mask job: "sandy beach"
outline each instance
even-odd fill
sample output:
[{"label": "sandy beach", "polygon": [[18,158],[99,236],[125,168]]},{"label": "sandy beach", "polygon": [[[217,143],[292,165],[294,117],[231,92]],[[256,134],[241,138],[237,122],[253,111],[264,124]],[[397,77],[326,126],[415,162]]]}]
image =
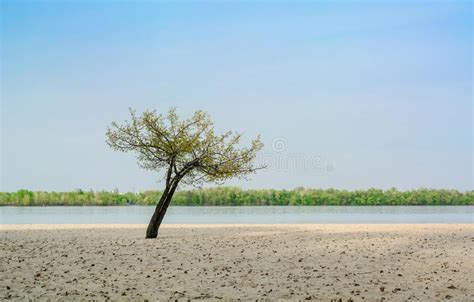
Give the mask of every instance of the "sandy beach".
[{"label": "sandy beach", "polygon": [[50,300],[92,299],[133,300],[186,300],[190,299],[223,300],[276,299],[342,301],[403,301],[407,300],[430,301],[439,300],[474,301],[474,260],[473,255],[474,225],[450,225],[164,225],[157,240],[144,240],[145,225],[1,225],[0,299],[21,300],[29,299]]}]

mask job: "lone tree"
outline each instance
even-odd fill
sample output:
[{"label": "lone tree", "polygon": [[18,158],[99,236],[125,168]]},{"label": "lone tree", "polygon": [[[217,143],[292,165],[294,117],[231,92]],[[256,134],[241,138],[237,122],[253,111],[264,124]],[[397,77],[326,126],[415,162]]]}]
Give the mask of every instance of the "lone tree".
[{"label": "lone tree", "polygon": [[164,174],[165,188],[152,216],[146,232],[146,238],[157,238],[158,230],[178,184],[185,184],[197,186],[207,182],[214,182],[219,183],[227,179],[235,177],[243,177],[264,167],[253,165],[257,153],[264,146],[259,137],[255,138],[248,148],[239,148],[241,134],[229,131],[221,135],[215,134],[213,124],[208,113],[201,111],[195,112],[193,116],[186,120],[180,120],[174,108],[164,115],[155,111],[145,111],[141,116],[137,116],[136,112],[130,109],[131,120],[119,125],[114,121],[108,129],[106,133],[108,145],[115,150],[125,152],[132,151],[136,153],[139,166],[145,169],[159,171],[167,171]]}]

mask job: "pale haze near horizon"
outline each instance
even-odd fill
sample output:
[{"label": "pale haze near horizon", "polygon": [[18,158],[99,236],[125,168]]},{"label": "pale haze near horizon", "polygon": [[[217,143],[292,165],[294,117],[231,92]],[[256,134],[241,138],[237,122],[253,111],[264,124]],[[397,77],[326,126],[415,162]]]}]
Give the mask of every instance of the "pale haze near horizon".
[{"label": "pale haze near horizon", "polygon": [[128,106],[141,111],[148,109],[166,111],[174,105],[183,118],[200,108],[211,114],[219,131],[231,129],[244,132],[247,140],[260,133],[266,146],[259,159],[270,164],[268,169],[251,176],[251,181],[233,180],[225,184],[249,188],[292,188],[300,186],[318,188],[358,189],[395,187],[402,190],[424,187],[473,190],[472,23],[472,5],[471,1],[439,2],[329,2],[285,4],[281,3],[200,3],[136,2],[132,3],[26,2],[2,1],[2,14],[1,191],[15,191],[19,189],[67,191],[77,189],[136,191],[162,188],[161,174],[142,170],[136,164],[134,155],[114,152],[105,143],[105,131],[110,122],[128,119]]}]

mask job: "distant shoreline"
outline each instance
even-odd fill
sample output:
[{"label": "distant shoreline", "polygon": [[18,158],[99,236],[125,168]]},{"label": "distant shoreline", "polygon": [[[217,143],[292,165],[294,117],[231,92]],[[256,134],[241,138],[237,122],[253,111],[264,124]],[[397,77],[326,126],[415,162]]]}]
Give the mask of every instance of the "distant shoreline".
[{"label": "distant shoreline", "polygon": [[[420,207],[449,207],[453,206],[457,207],[468,206],[474,206],[474,202],[473,204],[433,204],[431,205],[427,204],[423,205],[409,204],[388,204],[366,205],[355,204],[353,205],[309,205],[224,205],[177,205],[171,204],[170,207],[197,207],[195,208],[204,207],[243,207],[241,208],[248,207],[397,207],[401,206],[416,207],[422,206]],[[97,204],[85,204],[81,205],[73,204],[50,204],[44,205],[40,204],[28,205],[18,205],[0,204],[0,208],[5,207],[72,207],[153,207],[156,205],[130,204],[109,204],[105,205]]]},{"label": "distant shoreline", "polygon": [[[405,206],[416,205],[474,205],[474,190],[464,192],[450,189],[427,189],[423,188],[406,191],[399,191],[394,188],[388,190],[374,189],[349,191],[345,190],[297,188],[293,190],[276,190],[272,189],[246,190],[235,187],[217,187],[204,189],[177,191],[173,197],[172,205],[177,206],[364,206],[401,205]],[[128,192],[122,193],[117,190],[113,191],[84,191],[80,189],[72,192],[55,192],[20,190],[16,192],[0,192],[0,206],[114,206],[137,205],[155,205],[162,195],[162,191],[147,191],[136,193]]]}]

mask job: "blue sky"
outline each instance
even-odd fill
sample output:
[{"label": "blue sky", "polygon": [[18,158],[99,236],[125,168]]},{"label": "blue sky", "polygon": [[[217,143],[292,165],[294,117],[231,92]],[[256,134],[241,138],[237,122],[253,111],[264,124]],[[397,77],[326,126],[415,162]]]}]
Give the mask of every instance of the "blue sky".
[{"label": "blue sky", "polygon": [[[234,129],[244,132],[248,138],[260,133],[267,146],[258,160],[271,163],[268,169],[253,176],[250,181],[229,181],[227,185],[238,185],[247,188],[293,188],[297,186],[350,189],[362,189],[371,187],[408,189],[421,187],[473,189],[472,28],[473,9],[470,1],[410,1],[260,2],[121,2],[105,1],[63,2],[2,1],[2,28],[2,134],[1,191],[12,191],[22,188],[37,190],[108,189],[118,188],[123,191],[161,188],[160,174],[139,170],[132,154],[115,153],[106,146],[104,132],[110,121],[127,119],[128,108],[166,110],[175,105],[181,115],[186,116],[198,109],[207,110],[213,117],[218,130]],[[274,139],[284,140],[285,149],[277,153],[272,146]]]}]

